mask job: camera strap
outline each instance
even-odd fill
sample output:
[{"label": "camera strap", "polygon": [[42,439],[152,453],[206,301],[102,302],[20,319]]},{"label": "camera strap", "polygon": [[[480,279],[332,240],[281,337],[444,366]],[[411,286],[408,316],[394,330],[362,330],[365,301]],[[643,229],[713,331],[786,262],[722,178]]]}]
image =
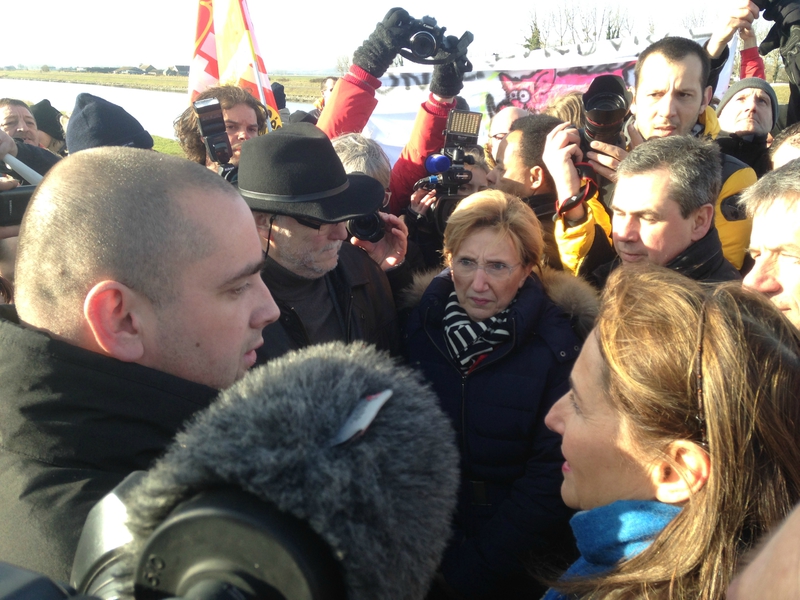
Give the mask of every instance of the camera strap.
[{"label": "camera strap", "polygon": [[555,213],[553,217],[554,223],[565,213],[579,205],[580,203],[585,202],[597,193],[599,189],[597,183],[594,178],[594,170],[589,163],[576,163],[575,166],[581,179],[581,185],[577,193],[563,201],[556,200]]}]

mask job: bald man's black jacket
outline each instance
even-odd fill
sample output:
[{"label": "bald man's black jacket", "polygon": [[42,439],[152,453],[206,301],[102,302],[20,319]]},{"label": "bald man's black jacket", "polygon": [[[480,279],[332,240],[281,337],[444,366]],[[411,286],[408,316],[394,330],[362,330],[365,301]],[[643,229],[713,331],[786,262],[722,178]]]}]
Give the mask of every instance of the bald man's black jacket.
[{"label": "bald man's black jacket", "polygon": [[68,582],[77,541],[90,508],[134,470],[147,469],[159,457],[188,418],[211,403],[218,391],[136,364],[123,362],[80,348],[18,324],[15,311],[9,305],[0,307],[0,492],[0,559],[47,575]]}]

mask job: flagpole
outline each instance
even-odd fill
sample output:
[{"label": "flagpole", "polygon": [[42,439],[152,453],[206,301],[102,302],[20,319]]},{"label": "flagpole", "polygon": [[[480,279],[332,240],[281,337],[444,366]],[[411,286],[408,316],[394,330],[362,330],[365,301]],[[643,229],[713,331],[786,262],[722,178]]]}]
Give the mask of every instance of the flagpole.
[{"label": "flagpole", "polygon": [[[265,96],[262,82],[258,66],[258,59],[253,40],[254,35],[253,28],[246,0],[239,0],[240,8],[242,13],[243,19],[247,26],[248,36],[248,41],[250,48],[251,56],[253,63],[253,69],[255,81],[258,91],[260,100],[266,108],[268,105]],[[271,132],[272,128],[269,116],[269,109],[268,107],[266,123],[267,132]]]}]

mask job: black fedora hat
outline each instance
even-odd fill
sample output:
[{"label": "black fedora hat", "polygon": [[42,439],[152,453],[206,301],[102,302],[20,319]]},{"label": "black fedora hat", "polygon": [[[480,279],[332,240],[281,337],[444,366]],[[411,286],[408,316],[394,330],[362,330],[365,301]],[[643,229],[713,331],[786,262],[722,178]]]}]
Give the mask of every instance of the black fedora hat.
[{"label": "black fedora hat", "polygon": [[364,174],[346,173],[328,137],[317,127],[308,123],[289,124],[266,135],[250,139],[242,144],[238,175],[238,190],[252,210],[312,219],[324,223],[334,223],[375,212],[382,206],[385,190],[379,181]]}]

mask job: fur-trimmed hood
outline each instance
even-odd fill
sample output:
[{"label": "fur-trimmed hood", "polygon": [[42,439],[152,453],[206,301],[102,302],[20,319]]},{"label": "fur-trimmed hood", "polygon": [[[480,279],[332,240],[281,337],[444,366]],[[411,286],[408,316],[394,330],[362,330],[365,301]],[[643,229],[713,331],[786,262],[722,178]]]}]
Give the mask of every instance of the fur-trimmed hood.
[{"label": "fur-trimmed hood", "polygon": [[[548,297],[569,316],[570,320],[577,335],[583,340],[592,329],[599,310],[599,295],[596,289],[586,281],[563,271],[542,267],[540,279]],[[412,284],[401,293],[398,309],[407,311],[416,307],[420,302],[425,292],[432,281],[437,275],[443,274],[449,270],[436,269],[415,274]]]}]

